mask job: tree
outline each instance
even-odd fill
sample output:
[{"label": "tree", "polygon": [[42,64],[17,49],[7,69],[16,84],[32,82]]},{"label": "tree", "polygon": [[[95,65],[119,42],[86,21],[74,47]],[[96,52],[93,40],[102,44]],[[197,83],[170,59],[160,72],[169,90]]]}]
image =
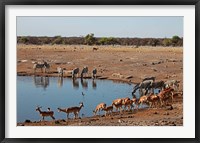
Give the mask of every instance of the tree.
[{"label": "tree", "polygon": [[168,46],[172,45],[172,40],[170,39],[165,38],[162,43],[163,43],[164,46]]},{"label": "tree", "polygon": [[176,46],[178,42],[179,42],[181,38],[178,36],[176,35],[172,37],[172,42],[173,46]]},{"label": "tree", "polygon": [[61,36],[56,36],[53,38],[55,38],[52,42],[52,44],[63,44],[63,40]]},{"label": "tree", "polygon": [[19,37],[17,42],[20,43],[27,44],[29,41],[30,40],[26,37]]},{"label": "tree", "polygon": [[177,41],[181,39],[179,36],[176,35],[172,37],[172,40]]},{"label": "tree", "polygon": [[95,38],[93,33],[89,34],[88,34],[83,38],[85,39],[85,43],[88,45],[92,45],[96,43],[96,38]]}]

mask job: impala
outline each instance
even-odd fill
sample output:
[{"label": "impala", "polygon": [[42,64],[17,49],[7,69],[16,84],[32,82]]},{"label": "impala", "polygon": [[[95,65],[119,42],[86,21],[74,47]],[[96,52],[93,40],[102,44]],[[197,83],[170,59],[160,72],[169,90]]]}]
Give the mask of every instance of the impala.
[{"label": "impala", "polygon": [[43,107],[38,107],[37,105],[36,112],[37,110],[44,121],[44,117],[48,117],[49,115],[54,121],[55,119],[54,115],[53,117],[54,113],[54,112],[49,110],[51,109],[49,108],[48,107],[48,111],[41,111],[41,108]]},{"label": "impala", "polygon": [[106,104],[105,103],[101,103],[97,105],[95,109],[96,110],[93,110],[94,115],[96,115],[96,114],[98,111],[100,115],[100,110],[104,109],[106,106]]},{"label": "impala", "polygon": [[108,116],[106,115],[110,113],[111,114],[112,114],[113,108],[113,106],[112,105],[108,106],[102,109],[105,111],[105,116]]},{"label": "impala", "polygon": [[116,99],[112,101],[112,107],[113,105],[116,109],[117,112],[119,108],[120,113],[122,111],[123,101],[123,99],[119,98],[120,99]]},{"label": "impala", "polygon": [[74,118],[75,120],[78,115],[79,117],[79,113],[82,107],[84,107],[83,103],[82,102],[78,103],[80,104],[78,108],[77,106],[66,108],[58,108],[58,112],[63,112],[67,114],[67,119],[69,119],[69,115],[70,113],[74,113]]}]

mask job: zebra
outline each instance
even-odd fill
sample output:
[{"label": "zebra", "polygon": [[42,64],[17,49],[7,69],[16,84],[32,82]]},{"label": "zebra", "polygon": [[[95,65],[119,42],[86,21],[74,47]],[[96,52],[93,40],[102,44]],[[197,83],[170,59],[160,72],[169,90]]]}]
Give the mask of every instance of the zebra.
[{"label": "zebra", "polygon": [[[158,89],[163,90],[165,87],[164,81],[156,81],[158,82],[154,82],[148,85],[148,88],[147,86],[146,90],[150,90],[151,88],[151,92],[154,93],[154,89]],[[146,96],[146,93],[149,91],[146,91],[145,94]]]},{"label": "zebra", "polygon": [[97,70],[95,67],[92,72],[92,77],[93,79],[96,78]]},{"label": "zebra", "polygon": [[78,77],[79,69],[80,68],[74,68],[72,71],[72,78],[75,78],[75,74],[77,78]]},{"label": "zebra", "polygon": [[147,77],[143,79],[142,82],[148,80],[153,80],[153,82],[155,82],[155,78],[157,77]]},{"label": "zebra", "polygon": [[165,83],[164,81],[159,81],[157,82],[153,82],[151,86],[149,87],[152,88],[157,88],[164,89]]},{"label": "zebra", "polygon": [[65,70],[67,70],[65,68],[57,67],[58,76],[59,76],[63,77],[64,71]]},{"label": "zebra", "polygon": [[167,88],[172,87],[177,91],[179,86],[179,82],[181,81],[173,80],[169,80],[164,83],[164,88]]},{"label": "zebra", "polygon": [[135,92],[139,89],[140,89],[140,92],[142,96],[143,94],[146,95],[153,84],[153,80],[144,80],[146,81],[142,81],[141,83],[136,84],[134,88],[133,89],[132,95],[134,95]]},{"label": "zebra", "polygon": [[81,74],[81,78],[83,78],[83,74],[85,74],[85,76],[88,72],[88,68],[89,67],[85,66],[84,67],[82,70]]},{"label": "zebra", "polygon": [[41,73],[43,68],[45,69],[45,73],[46,73],[46,69],[49,69],[50,67],[50,66],[47,62],[41,63],[37,63],[37,62],[33,65],[34,73],[35,73],[37,68],[40,68],[41,69]]},{"label": "zebra", "polygon": [[140,87],[140,83],[139,83],[135,85],[132,92],[132,95],[134,95],[134,94]]},{"label": "zebra", "polygon": [[49,65],[45,60],[44,65],[45,72],[46,74],[46,70],[47,68],[49,72],[50,67],[50,63]]}]

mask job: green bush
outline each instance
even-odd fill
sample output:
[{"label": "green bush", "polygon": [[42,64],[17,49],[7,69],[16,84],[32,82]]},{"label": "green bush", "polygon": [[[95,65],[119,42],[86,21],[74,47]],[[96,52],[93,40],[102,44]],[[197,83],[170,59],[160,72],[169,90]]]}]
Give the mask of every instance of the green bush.
[{"label": "green bush", "polygon": [[95,38],[93,33],[89,34],[87,34],[84,39],[85,39],[85,44],[90,45],[94,45],[96,42],[96,38]]},{"label": "green bush", "polygon": [[163,41],[163,46],[167,47],[165,46],[171,46],[172,44],[172,40],[170,39],[165,38]]}]

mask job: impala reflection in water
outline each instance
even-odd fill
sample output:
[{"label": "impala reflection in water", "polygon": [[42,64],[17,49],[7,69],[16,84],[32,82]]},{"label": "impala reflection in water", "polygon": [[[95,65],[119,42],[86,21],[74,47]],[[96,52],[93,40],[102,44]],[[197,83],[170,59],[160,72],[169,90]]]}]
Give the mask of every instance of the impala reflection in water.
[{"label": "impala reflection in water", "polygon": [[[114,82],[110,80],[86,79],[82,80],[78,78],[73,80],[70,78],[55,77],[23,76],[17,76],[17,122],[23,122],[26,120],[37,121],[41,119],[40,115],[35,110],[37,106],[42,106],[41,110],[47,111],[49,107],[54,113],[54,117],[57,119],[66,119],[66,114],[58,113],[57,108],[65,108],[75,106],[79,106],[79,103],[82,102],[84,103],[84,107],[80,110],[80,116],[82,115],[85,117],[93,116],[93,111],[97,105],[101,102],[107,103],[105,104],[110,105],[112,101],[117,98],[128,97],[132,98],[132,93],[133,85],[119,82]],[[45,120],[52,120],[48,116]],[[73,114],[68,117],[73,118]]]}]

